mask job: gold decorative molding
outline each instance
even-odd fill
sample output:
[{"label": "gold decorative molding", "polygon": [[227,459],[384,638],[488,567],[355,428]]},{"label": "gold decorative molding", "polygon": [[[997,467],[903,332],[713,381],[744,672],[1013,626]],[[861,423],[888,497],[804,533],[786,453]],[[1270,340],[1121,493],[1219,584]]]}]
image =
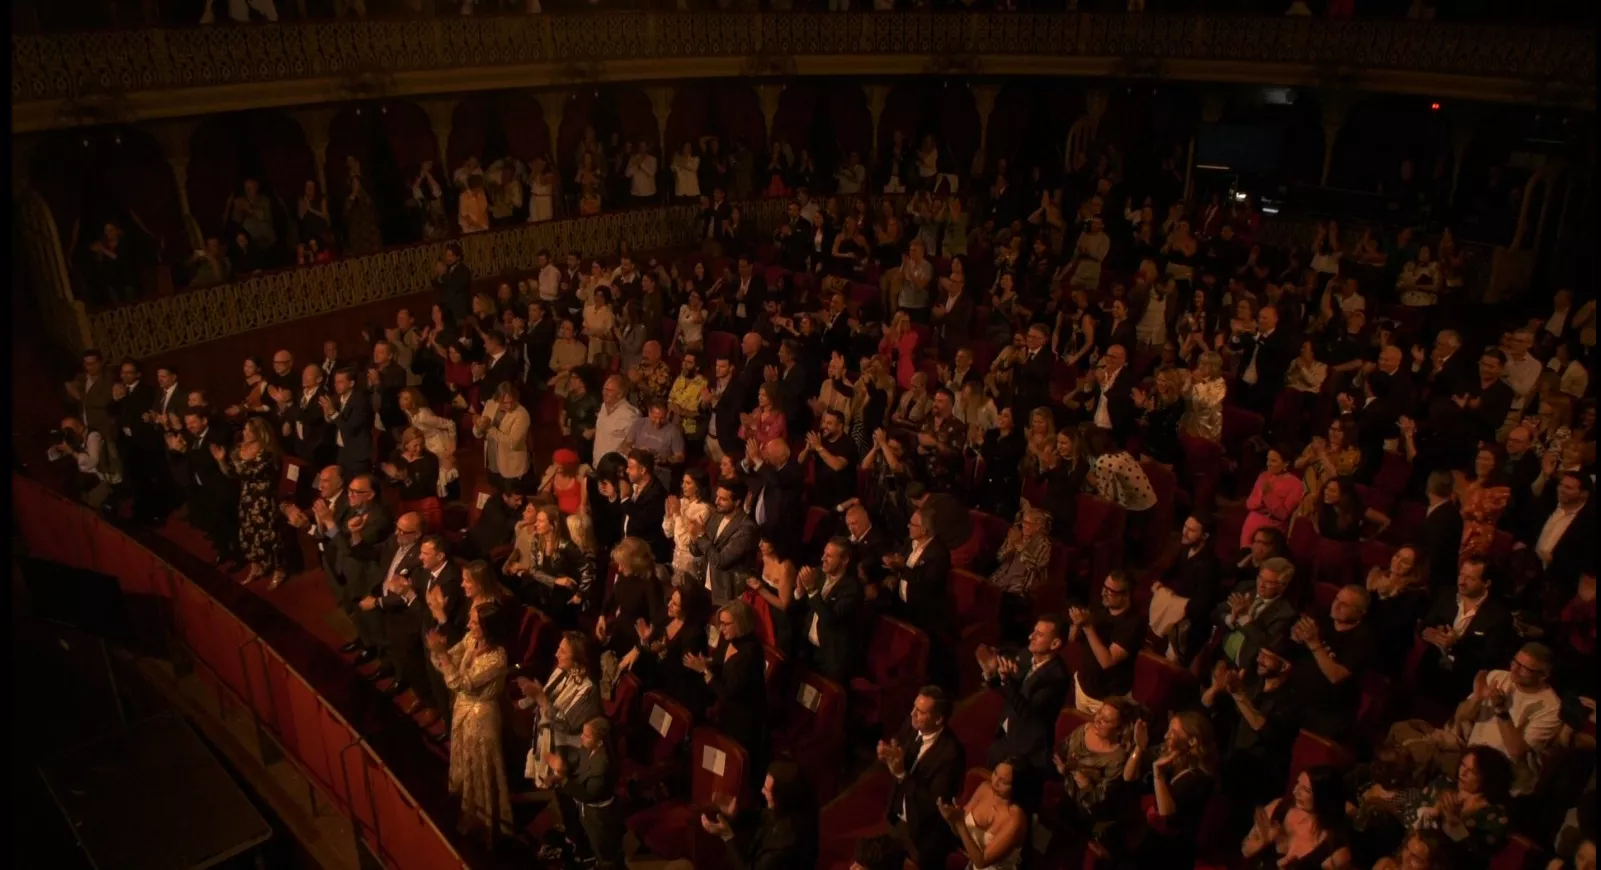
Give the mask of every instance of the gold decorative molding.
[{"label": "gold decorative molding", "polygon": [[[285,270],[236,283],[196,290],[92,313],[87,324],[94,345],[112,359],[128,356],[144,358],[270,326],[428,290],[434,262],[442,255],[443,243],[396,248],[324,265]],[[615,253],[619,240],[626,239],[635,251],[693,246],[698,240],[694,206],[626,211],[561,221],[542,222],[460,237],[465,263],[479,276],[532,270],[538,250],[577,251],[585,257]],[[64,283],[66,272],[47,206],[33,194],[28,214],[39,229],[30,235],[39,260]],[[784,200],[771,199],[742,203],[745,219],[761,238],[780,220]],[[70,291],[64,284],[43,295],[51,304],[50,315],[75,325]]]},{"label": "gold decorative molding", "polygon": [[584,82],[669,80],[759,75],[925,75],[932,64],[957,75],[981,66],[985,75],[1159,76],[1165,80],[1268,83],[1307,86],[1332,76],[1361,89],[1519,102],[1537,99],[1593,106],[1595,57],[1594,30],[1403,21],[1337,21],[1307,18],[1212,16],[1193,14],[988,13],[616,13],[506,17],[447,17],[401,21],[359,20],[251,26],[13,36],[13,129],[29,131],[81,125],[107,107],[127,114],[118,121],[336,101],[375,91],[394,97]]}]

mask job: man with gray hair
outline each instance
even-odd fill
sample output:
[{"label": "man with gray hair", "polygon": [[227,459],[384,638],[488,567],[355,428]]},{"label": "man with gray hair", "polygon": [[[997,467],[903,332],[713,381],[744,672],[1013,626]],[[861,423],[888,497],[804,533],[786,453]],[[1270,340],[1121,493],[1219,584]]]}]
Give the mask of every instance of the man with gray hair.
[{"label": "man with gray hair", "polygon": [[1274,646],[1286,637],[1297,619],[1296,610],[1284,595],[1294,577],[1295,569],[1289,559],[1274,556],[1260,565],[1255,579],[1242,581],[1214,611],[1215,622],[1225,633],[1221,649],[1224,656],[1236,667],[1243,667],[1255,660],[1257,650],[1265,646]]}]

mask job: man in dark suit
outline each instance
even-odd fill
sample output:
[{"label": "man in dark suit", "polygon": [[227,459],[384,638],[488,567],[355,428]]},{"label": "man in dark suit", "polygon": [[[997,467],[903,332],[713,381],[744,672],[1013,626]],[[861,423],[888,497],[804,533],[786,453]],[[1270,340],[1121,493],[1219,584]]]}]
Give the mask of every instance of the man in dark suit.
[{"label": "man in dark suit", "polygon": [[332,516],[318,518],[334,552],[333,558],[337,585],[336,602],[346,614],[354,614],[357,603],[374,584],[383,580],[374,576],[379,572],[378,547],[392,535],[393,520],[377,494],[372,477],[368,475],[356,475],[349,480],[344,493],[348,501],[348,510],[342,523],[335,522]]},{"label": "man in dark suit", "polygon": [[708,425],[708,436],[705,448],[708,458],[719,462],[724,454],[743,457],[744,445],[738,434],[744,405],[743,380],[736,374],[734,360],[719,357],[714,363],[714,375],[706,387],[711,398],[711,410]]},{"label": "man in dark suit", "polygon": [[109,442],[114,440],[117,432],[115,415],[111,407],[113,400],[113,385],[119,379],[107,372],[103,357],[97,349],[87,349],[82,356],[83,370],[74,380],[66,384],[66,392],[77,405],[77,416],[84,421],[89,430],[98,432]]},{"label": "man in dark suit", "polygon": [[802,602],[801,623],[805,644],[799,644],[803,657],[812,669],[844,688],[859,670],[858,651],[861,647],[860,624],[862,596],[861,587],[852,569],[850,540],[845,538],[834,538],[825,545],[819,567],[803,567],[797,578],[797,596]]},{"label": "man in dark suit", "polygon": [[845,511],[845,521],[851,553],[851,562],[866,600],[875,600],[888,573],[883,558],[895,550],[895,546],[881,530],[875,526],[870,514],[859,500]]},{"label": "man in dark suit", "polygon": [[[459,642],[466,633],[469,605],[462,591],[460,571],[448,556],[444,539],[438,536],[428,536],[422,540],[419,549],[419,559],[422,576],[421,599],[424,608],[420,622],[423,637],[436,630],[443,636],[448,648]],[[446,729],[441,736],[429,738],[435,742],[448,740],[452,720],[451,709],[453,695],[446,685],[442,673],[429,665],[425,684],[413,686],[427,705],[438,711]],[[430,596],[436,596],[443,601],[438,611],[443,619],[436,618]]]},{"label": "man in dark suit", "polygon": [[467,532],[460,554],[468,558],[488,558],[498,549],[514,542],[516,524],[521,519],[526,496],[523,483],[519,480],[504,480],[498,487],[498,494],[488,497],[481,508],[479,518]]},{"label": "man in dark suit", "polygon": [[455,322],[462,323],[472,312],[471,270],[462,260],[461,250],[458,243],[452,242],[445,246],[443,272],[435,277],[435,284],[440,293],[440,301],[453,316]]},{"label": "man in dark suit", "polygon": [[1277,396],[1283,388],[1289,365],[1296,355],[1296,340],[1289,328],[1281,328],[1277,309],[1270,305],[1262,308],[1258,315],[1258,332],[1245,338],[1242,347],[1242,362],[1237,383],[1241,386],[1241,402],[1262,415],[1270,414]]},{"label": "man in dark suit", "polygon": [[421,602],[421,592],[412,582],[413,577],[420,583],[422,579],[419,547],[423,525],[420,514],[412,512],[401,515],[396,521],[394,534],[379,547],[375,564],[378,570],[374,582],[359,601],[353,615],[358,634],[357,640],[341,649],[355,654],[359,666],[379,658],[383,664],[365,678],[371,681],[395,677],[383,694],[390,698],[412,685],[420,685],[426,678],[420,631],[409,604]]},{"label": "man in dark suit", "polygon": [[926,686],[918,693],[907,725],[894,740],[878,743],[877,755],[895,779],[888,810],[892,833],[909,844],[919,865],[925,867],[940,867],[950,852],[960,847],[940,812],[939,803],[955,801],[960,794],[965,768],[965,752],[959,739],[946,727],[952,706],[945,692],[937,686]]},{"label": "man in dark suit", "polygon": [[1054,356],[1049,349],[1050,331],[1045,324],[1032,324],[1026,334],[1026,350],[1017,371],[1013,374],[1014,394],[1014,414],[1018,419],[1027,420],[1030,413],[1036,408],[1050,405],[1050,386],[1054,365]]},{"label": "man in dark suit", "polygon": [[667,492],[655,475],[655,456],[644,449],[634,449],[628,455],[626,473],[628,485],[625,492],[619,492],[617,501],[610,505],[619,514],[623,536],[640,538],[648,544],[658,563],[670,564],[674,545],[664,532],[664,520]]},{"label": "man in dark suit", "polygon": [[334,426],[338,465],[347,480],[368,472],[372,465],[373,408],[368,394],[356,390],[356,373],[350,369],[341,369],[333,375],[334,395],[323,397],[320,402],[325,421]]},{"label": "man in dark suit", "polygon": [[1535,551],[1545,567],[1545,580],[1561,591],[1563,600],[1571,597],[1583,572],[1593,572],[1596,561],[1594,509],[1589,500],[1593,486],[1587,476],[1575,471],[1557,473],[1557,451],[1548,450],[1543,459],[1542,473],[1533,486],[1541,491],[1532,501],[1521,543]]},{"label": "man in dark suit", "polygon": [[750,511],[763,537],[775,542],[782,552],[793,552],[793,547],[798,544],[803,530],[806,510],[804,492],[805,472],[799,463],[793,461],[788,443],[778,438],[759,446],[753,439],[747,442],[743,467],[751,481]]},{"label": "man in dark suit", "polygon": [[1461,352],[1462,341],[1456,330],[1441,330],[1436,336],[1434,347],[1427,360],[1423,359],[1421,349],[1414,349],[1414,363],[1418,366],[1428,402],[1449,398],[1465,389],[1476,380],[1475,371],[1476,360],[1472,356]]},{"label": "man in dark suit", "polygon": [[777,387],[784,411],[789,418],[791,426],[797,431],[808,431],[811,427],[811,417],[810,408],[806,400],[817,392],[816,388],[808,389],[808,381],[805,369],[801,363],[800,344],[795,339],[785,339],[780,344],[777,351],[778,366],[772,381]]},{"label": "man in dark suit", "polygon": [[484,378],[480,383],[480,395],[492,396],[501,383],[512,383],[520,386],[521,363],[509,352],[505,335],[499,329],[490,329],[485,334],[485,349],[486,371]]},{"label": "man in dark suit", "polygon": [[1507,456],[1500,470],[1506,475],[1511,492],[1511,499],[1502,519],[1502,525],[1518,534],[1522,532],[1522,521],[1528,517],[1524,510],[1532,504],[1532,486],[1541,474],[1542,459],[1533,448],[1534,435],[1530,428],[1519,424],[1510,430],[1503,446]]},{"label": "man in dark suit", "polygon": [[323,384],[329,384],[340,369],[347,367],[347,363],[340,355],[338,343],[332,340],[326,340],[323,344],[323,356],[317,365],[323,373]]},{"label": "man in dark suit", "polygon": [[796,272],[806,271],[806,257],[811,246],[814,230],[812,224],[801,216],[801,205],[793,200],[788,204],[786,220],[774,231],[773,242],[780,247],[780,259],[784,267]]},{"label": "man in dark suit", "polygon": [[920,481],[913,481],[905,486],[905,496],[908,503],[918,509],[927,509],[932,513],[934,535],[945,547],[947,551],[953,553],[967,545],[973,539],[973,521],[966,502],[952,493],[930,493]]},{"label": "man in dark suit", "polygon": [[851,324],[852,318],[847,305],[848,300],[845,293],[839,292],[830,297],[827,310],[818,316],[823,348],[826,354],[840,354],[842,361],[848,365],[852,357],[851,351],[855,334]]},{"label": "man in dark suit", "polygon": [[319,365],[307,365],[302,372],[300,389],[281,410],[283,444],[289,454],[319,468],[335,462],[337,449],[334,443],[334,429],[327,420],[322,405],[322,398],[329,395],[325,387],[325,378]]},{"label": "man in dark suit", "polygon": [[735,281],[733,288],[732,311],[735,321],[743,326],[748,326],[762,310],[767,296],[767,290],[764,277],[756,272],[754,260],[748,254],[739,256]]},{"label": "man in dark suit", "polygon": [[1425,493],[1428,505],[1426,517],[1415,538],[1418,553],[1429,565],[1429,587],[1435,594],[1450,588],[1456,582],[1458,557],[1461,549],[1463,523],[1459,508],[1453,499],[1454,481],[1449,471],[1437,471],[1430,474],[1426,482]]},{"label": "man in dark suit", "polygon": [[747,414],[756,407],[759,387],[765,382],[767,373],[770,367],[776,372],[779,364],[776,352],[767,347],[759,333],[749,332],[743,337],[741,345],[741,365],[735,377],[739,397],[742,403],[740,411]]},{"label": "man in dark suit", "polygon": [[189,522],[203,532],[217,553],[217,564],[240,562],[237,526],[239,492],[234,479],[224,474],[217,453],[225,455],[232,445],[219,429],[212,427],[205,408],[187,408],[183,417],[186,435],[168,435],[168,447],[178,458],[177,466],[181,469]]},{"label": "man in dark suit", "polygon": [[997,654],[987,646],[980,646],[977,655],[986,685],[1002,694],[1005,704],[1003,718],[988,753],[987,762],[992,769],[1003,760],[1016,757],[1023,760],[1028,769],[1013,772],[1022,780],[1019,800],[1032,801],[1037,786],[1053,767],[1051,755],[1056,720],[1068,696],[1073,681],[1060,654],[1064,632],[1060,617],[1046,614],[1036,621],[1023,654],[1015,657]]},{"label": "man in dark suit", "polygon": [[720,605],[741,595],[745,588],[744,578],[754,567],[759,533],[755,524],[742,508],[746,494],[744,484],[734,480],[721,480],[716,487],[713,502],[714,510],[701,528],[691,520],[691,533],[697,533],[690,547],[694,557],[705,559],[707,567],[706,586],[714,603]]},{"label": "man in dark suit", "polygon": [[1296,609],[1284,594],[1293,580],[1295,569],[1289,559],[1274,557],[1263,562],[1258,569],[1255,580],[1241,582],[1222,604],[1214,610],[1214,622],[1225,632],[1221,651],[1234,667],[1247,667],[1254,662],[1258,649],[1274,646],[1287,637],[1298,617]]},{"label": "man in dark suit", "polygon": [[884,591],[879,597],[881,605],[886,605],[889,615],[902,619],[925,633],[930,641],[929,671],[930,681],[940,685],[952,685],[954,678],[954,639],[949,591],[950,553],[935,533],[934,511],[925,506],[914,511],[908,522],[908,544],[903,552],[892,552],[883,559],[889,575]]},{"label": "man in dark suit", "polygon": [[385,340],[374,344],[372,365],[369,371],[368,382],[374,414],[384,424],[386,440],[391,442],[410,423],[407,415],[399,406],[399,393],[407,387],[407,370],[396,361],[394,345]]},{"label": "man in dark suit", "polygon": [[1102,362],[1085,384],[1081,399],[1076,397],[1068,402],[1070,408],[1077,405],[1081,419],[1110,431],[1119,443],[1123,442],[1134,426],[1137,412],[1132,395],[1135,378],[1127,363],[1127,350],[1121,345],[1114,344],[1108,348]]},{"label": "man in dark suit", "polygon": [[528,309],[522,350],[524,362],[523,373],[526,382],[537,387],[546,383],[551,375],[549,363],[554,342],[557,336],[557,321],[549,316],[544,303],[533,303]]},{"label": "man in dark suit", "polygon": [[1415,685],[1442,704],[1453,704],[1471,689],[1473,680],[1478,671],[1497,669],[1508,659],[1517,640],[1510,611],[1490,594],[1491,581],[1485,574],[1485,561],[1478,557],[1468,557],[1460,564],[1455,590],[1439,593],[1421,620],[1423,641],[1428,644],[1418,668]]},{"label": "man in dark suit", "polygon": [[137,361],[127,357],[119,367],[119,383],[112,386],[110,410],[113,415],[116,429],[115,443],[122,460],[124,479],[130,485],[135,503],[133,510],[135,519],[153,516],[161,481],[157,478],[169,476],[164,451],[148,450],[149,440],[145,435],[146,424],[144,418],[155,401],[157,393],[154,385],[142,379],[142,371]]},{"label": "man in dark suit", "polygon": [[295,504],[285,505],[283,511],[292,527],[309,535],[316,543],[321,568],[335,600],[339,601],[343,593],[343,585],[340,581],[337,561],[338,549],[333,540],[348,518],[350,509],[344,481],[338,466],[330,465],[319,470],[314,482],[315,496],[307,502],[308,508],[304,510]]}]

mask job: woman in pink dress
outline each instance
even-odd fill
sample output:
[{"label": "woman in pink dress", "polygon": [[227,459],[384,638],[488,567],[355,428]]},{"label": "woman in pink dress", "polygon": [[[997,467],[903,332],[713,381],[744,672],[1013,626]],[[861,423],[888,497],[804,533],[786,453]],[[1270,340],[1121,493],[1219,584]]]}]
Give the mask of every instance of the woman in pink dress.
[{"label": "woman in pink dress", "polygon": [[770,383],[762,383],[758,390],[757,407],[750,415],[743,415],[742,425],[739,430],[740,437],[748,441],[753,440],[759,445],[764,445],[774,440],[787,440],[787,418],[776,397],[776,388]]},{"label": "woman in pink dress", "polygon": [[1494,539],[1497,523],[1510,502],[1511,490],[1507,477],[1501,472],[1505,456],[1497,444],[1483,443],[1477,451],[1471,473],[1456,472],[1456,494],[1463,523],[1463,535],[1459,556],[1463,558],[1486,555]]},{"label": "woman in pink dress", "polygon": [[1247,514],[1241,532],[1241,547],[1249,547],[1257,529],[1271,527],[1287,533],[1289,521],[1300,505],[1305,491],[1304,483],[1291,469],[1284,453],[1277,449],[1270,449],[1267,454],[1265,470],[1260,474],[1246,502]]},{"label": "woman in pink dress", "polygon": [[908,390],[911,386],[912,377],[917,371],[917,351],[919,336],[913,328],[909,314],[903,311],[895,314],[879,345],[879,356],[895,371],[897,384],[901,390]]}]

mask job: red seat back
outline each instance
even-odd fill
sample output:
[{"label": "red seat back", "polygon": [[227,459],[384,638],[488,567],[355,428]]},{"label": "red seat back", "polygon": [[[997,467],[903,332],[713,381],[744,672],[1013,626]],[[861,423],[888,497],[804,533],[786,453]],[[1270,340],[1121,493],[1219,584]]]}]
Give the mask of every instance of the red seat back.
[{"label": "red seat back", "polygon": [[1065,706],[1058,715],[1055,725],[1055,736],[1054,743],[1058,745],[1065,741],[1081,726],[1090,722],[1089,718],[1072,706]]},{"label": "red seat back", "polygon": [[468,508],[468,529],[476,525],[485,507],[491,499],[499,497],[495,489],[487,483],[480,483],[474,489]]},{"label": "red seat back", "polygon": [[960,803],[965,805],[976,793],[980,786],[988,782],[992,774],[991,769],[980,767],[969,768],[966,773],[960,798]]},{"label": "red seat back", "polygon": [[1334,541],[1317,535],[1312,555],[1313,574],[1312,579],[1337,586],[1342,586],[1354,581],[1358,566],[1358,551],[1355,543]]},{"label": "red seat back", "polygon": [[1350,751],[1330,740],[1303,730],[1299,734],[1292,748],[1287,790],[1292,789],[1296,780],[1303,771],[1315,766],[1330,766],[1343,769],[1354,763],[1354,756]]},{"label": "red seat back", "polygon": [[842,745],[846,708],[846,696],[841,686],[812,671],[801,669],[795,673],[796,690],[782,708],[786,711],[786,724],[796,744],[817,741]]},{"label": "red seat back", "polygon": [[516,662],[535,673],[544,673],[548,668],[539,668],[537,660],[542,652],[549,653],[555,646],[557,632],[556,627],[535,608],[524,608],[520,622],[516,645],[514,650],[517,654]]},{"label": "red seat back", "polygon": [[720,331],[711,331],[704,334],[704,348],[708,357],[713,360],[725,357],[732,359],[736,356],[740,343],[739,337],[731,333]]},{"label": "red seat back", "polygon": [[1365,540],[1358,543],[1357,557],[1362,577],[1376,567],[1387,569],[1391,559],[1399,547],[1373,540]]},{"label": "red seat back", "polygon": [[1356,720],[1358,733],[1371,736],[1381,736],[1392,691],[1392,686],[1389,678],[1379,673],[1369,671],[1363,675],[1362,690]]},{"label": "red seat back", "polygon": [[1194,679],[1189,671],[1150,651],[1141,650],[1136,660],[1132,695],[1135,700],[1154,713],[1159,722],[1183,700],[1183,694],[1192,686]]},{"label": "red seat back", "polygon": [[814,505],[809,507],[805,521],[802,540],[809,544],[813,543],[815,533],[820,523],[829,516],[829,512],[827,508]]},{"label": "red seat back", "polygon": [[1521,834],[1513,834],[1502,848],[1492,859],[1489,865],[1489,870],[1523,870],[1528,866],[1538,866],[1531,862],[1531,857],[1542,852],[1539,846]]},{"label": "red seat back", "polygon": [[1336,597],[1341,587],[1334,584],[1320,581],[1312,584],[1314,613],[1321,614],[1329,612]]},{"label": "red seat back", "polygon": [[708,726],[695,727],[691,740],[691,800],[697,805],[709,807],[718,796],[742,796],[746,780],[745,771],[748,761],[748,751],[731,738]]},{"label": "red seat back", "polygon": [[1179,440],[1184,456],[1184,466],[1190,488],[1191,500],[1199,511],[1210,507],[1217,491],[1223,465],[1223,448],[1216,442],[1180,433]]},{"label": "red seat back", "polygon": [[984,547],[993,550],[998,550],[1005,540],[1012,527],[1011,521],[982,511],[971,510],[970,514],[974,526],[982,530]]},{"label": "red seat back", "polygon": [[284,455],[277,487],[277,497],[282,500],[293,500],[298,494],[300,482],[304,476],[316,472],[304,461],[292,456]]},{"label": "red seat back", "polygon": [[952,569],[949,573],[947,586],[958,625],[963,626],[974,624],[993,624],[999,618],[1000,592],[983,577],[964,569]]},{"label": "red seat back", "polygon": [[1222,432],[1223,448],[1228,456],[1237,457],[1242,454],[1244,443],[1253,437],[1261,435],[1265,427],[1265,420],[1261,415],[1230,404],[1224,404],[1222,408]]},{"label": "red seat back", "polygon": [[1287,541],[1291,559],[1299,569],[1309,573],[1314,566],[1315,552],[1321,537],[1309,521],[1302,519],[1293,522]]},{"label": "red seat back", "polygon": [[1382,458],[1380,467],[1375,476],[1373,483],[1374,489],[1388,496],[1392,504],[1401,497],[1411,476],[1411,464],[1403,455],[1386,451]]},{"label": "red seat back", "polygon": [[881,688],[893,686],[922,685],[929,648],[928,638],[922,631],[898,619],[883,617],[876,622],[870,641],[867,657],[867,669],[872,681]]},{"label": "red seat back", "polygon": [[693,717],[687,708],[663,693],[653,691],[645,693],[640,704],[641,723],[644,727],[638,730],[646,736],[648,750],[645,754],[646,760],[654,764],[665,763],[672,760],[688,734],[693,722]]},{"label": "red seat back", "polygon": [[1174,526],[1175,498],[1178,488],[1178,479],[1171,469],[1157,463],[1145,462],[1140,464],[1151,485],[1156,498],[1156,503],[1146,523],[1144,540],[1145,544],[1146,561],[1157,556],[1156,547],[1166,541]]},{"label": "red seat back", "polygon": [[617,733],[626,734],[633,721],[633,714],[641,687],[639,679],[631,673],[624,672],[619,678],[613,690],[612,698],[604,703],[605,715],[612,723]]},{"label": "red seat back", "polygon": [[1395,504],[1391,516],[1392,523],[1383,536],[1386,540],[1397,543],[1410,543],[1427,518],[1427,506],[1416,501],[1402,501]]}]

